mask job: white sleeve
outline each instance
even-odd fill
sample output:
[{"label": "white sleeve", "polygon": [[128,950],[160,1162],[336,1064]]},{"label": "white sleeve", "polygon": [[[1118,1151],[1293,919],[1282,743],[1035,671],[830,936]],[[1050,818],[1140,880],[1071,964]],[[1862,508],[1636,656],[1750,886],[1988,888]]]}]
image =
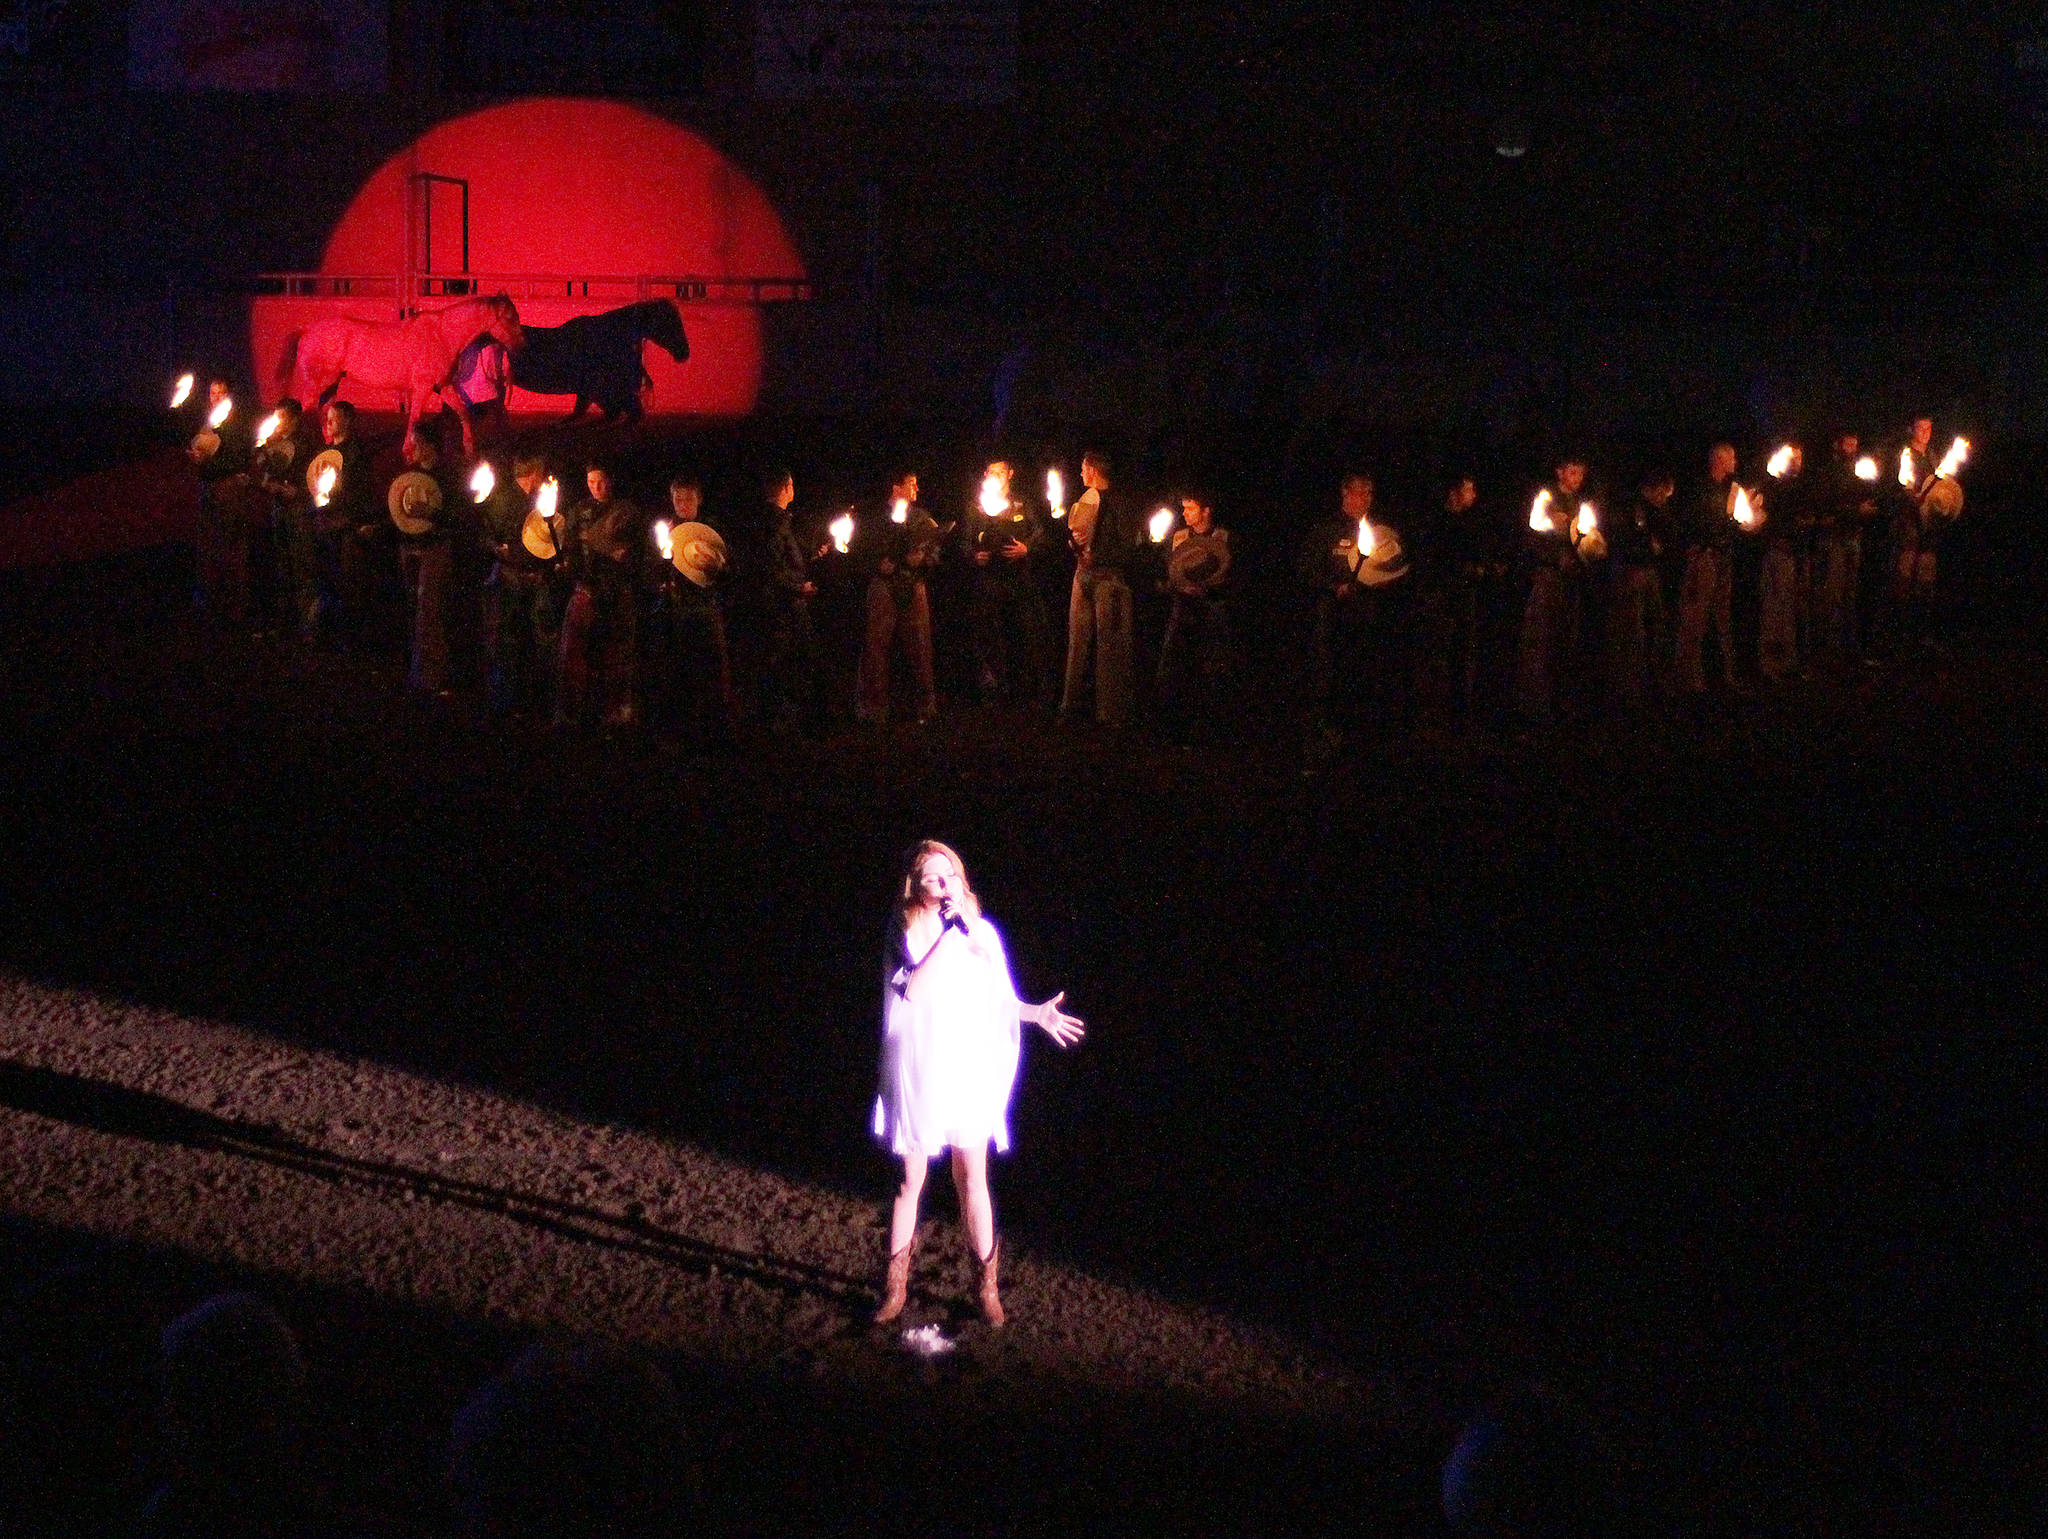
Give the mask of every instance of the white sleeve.
[{"label": "white sleeve", "polygon": [[993,923],[982,917],[975,923],[976,939],[981,945],[990,963],[990,984],[993,1001],[1013,1019],[1020,1019],[1020,1003],[1000,935]]}]

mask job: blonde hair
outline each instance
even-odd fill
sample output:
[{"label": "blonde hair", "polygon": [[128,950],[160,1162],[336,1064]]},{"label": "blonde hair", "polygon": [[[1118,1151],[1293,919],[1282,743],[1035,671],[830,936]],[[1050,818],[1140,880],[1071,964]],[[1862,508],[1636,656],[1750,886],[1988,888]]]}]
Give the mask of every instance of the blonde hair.
[{"label": "blonde hair", "polygon": [[919,885],[920,867],[929,856],[943,856],[951,862],[960,879],[962,894],[959,906],[970,920],[980,917],[979,903],[970,885],[964,863],[953,849],[941,841],[926,839],[915,844],[906,854],[904,874],[899,899],[899,920],[906,928],[913,914],[924,905]]}]

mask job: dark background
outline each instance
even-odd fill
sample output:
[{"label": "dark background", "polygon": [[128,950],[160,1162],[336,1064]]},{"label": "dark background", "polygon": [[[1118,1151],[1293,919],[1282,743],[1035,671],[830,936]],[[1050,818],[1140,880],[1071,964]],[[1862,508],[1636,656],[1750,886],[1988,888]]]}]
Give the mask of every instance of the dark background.
[{"label": "dark background", "polygon": [[[315,680],[192,633],[162,563],[53,583],[72,610],[9,587],[5,964],[420,1065],[879,1194],[888,1175],[860,1132],[872,1068],[873,944],[894,851],[925,832],[959,844],[1034,993],[1065,984],[1097,1031],[1083,1055],[1031,1063],[1017,1108],[1022,1155],[998,1176],[1006,1223],[1055,1255],[1271,1322],[1359,1365],[1423,1364],[1447,1389],[1526,1371],[1583,1398],[1701,1529],[2017,1532],[2039,1517],[2040,705],[2034,522],[2046,179],[2027,10],[1961,5],[1641,6],[1586,24],[1565,7],[1025,6],[1017,100],[988,106],[754,100],[744,7],[706,6],[697,90],[654,103],[731,153],[779,202],[823,296],[779,328],[759,449],[796,456],[801,482],[858,489],[907,445],[963,472],[979,451],[996,361],[1030,343],[1019,431],[1041,442],[1111,429],[1141,478],[1220,471],[1269,568],[1340,458],[1366,450],[1406,497],[1477,445],[1504,478],[1534,473],[1563,434],[1695,457],[1709,437],[1845,423],[1876,437],[1919,408],[1987,436],[1972,506],[1998,535],[1958,538],[1982,585],[1961,667],[1807,686],[1758,705],[1534,753],[1447,741],[1385,745],[1320,788],[1299,785],[1285,690],[1203,755],[1065,745],[1021,723],[970,717],[921,749],[844,748],[676,775],[587,746],[496,740],[402,716],[390,659],[321,667]],[[309,267],[362,178],[429,123],[481,103],[435,6],[397,9],[392,90],[379,98],[162,97],[125,92],[95,51],[0,98],[0,399],[154,402],[171,359],[237,344],[240,288],[254,271]],[[89,459],[96,418],[76,414],[35,454]],[[1299,619],[1276,602],[1254,655],[1284,661]],[[678,934],[704,965],[667,965]]]},{"label": "dark background", "polygon": [[2040,25],[2025,7],[1884,4],[1624,6],[1592,21],[1563,6],[1021,5],[1016,98],[984,104],[754,96],[750,8],[711,0],[657,10],[674,62],[667,88],[604,50],[476,53],[488,7],[394,6],[390,90],[374,96],[167,95],[123,89],[120,6],[69,7],[103,44],[0,95],[0,395],[153,399],[170,358],[206,350],[243,369],[236,294],[254,272],[312,268],[341,209],[374,167],[431,123],[521,88],[634,95],[703,133],[764,185],[790,225],[822,296],[804,315],[777,315],[769,408],[833,410],[848,393],[955,416],[982,417],[998,360],[1029,343],[1044,393],[1091,396],[1121,421],[1327,413],[1414,422],[1467,416],[1491,432],[1519,414],[1560,429],[1629,412],[1674,420],[1856,417],[1870,434],[1922,403],[2012,435],[2037,418],[2043,397],[2037,260],[2045,235]]}]

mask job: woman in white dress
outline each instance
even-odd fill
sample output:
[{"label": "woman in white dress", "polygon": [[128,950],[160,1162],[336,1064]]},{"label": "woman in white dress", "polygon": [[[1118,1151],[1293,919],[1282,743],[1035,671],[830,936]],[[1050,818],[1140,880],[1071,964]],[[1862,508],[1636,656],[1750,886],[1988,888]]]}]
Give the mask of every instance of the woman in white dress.
[{"label": "woman in white dress", "polygon": [[926,840],[909,852],[887,969],[880,1085],[874,1112],[874,1134],[903,1162],[903,1178],[893,1206],[883,1300],[875,1323],[894,1321],[905,1308],[920,1197],[930,1156],[948,1147],[964,1226],[980,1271],[979,1304],[991,1326],[1004,1323],[998,1288],[998,1247],[987,1177],[988,1148],[1009,1149],[1008,1105],[1019,1059],[1022,1022],[1036,1024],[1062,1047],[1082,1038],[1082,1021],[1058,1009],[1064,992],[1041,1004],[1024,1004],[1016,995],[1000,937],[981,912],[958,856],[941,842]]}]

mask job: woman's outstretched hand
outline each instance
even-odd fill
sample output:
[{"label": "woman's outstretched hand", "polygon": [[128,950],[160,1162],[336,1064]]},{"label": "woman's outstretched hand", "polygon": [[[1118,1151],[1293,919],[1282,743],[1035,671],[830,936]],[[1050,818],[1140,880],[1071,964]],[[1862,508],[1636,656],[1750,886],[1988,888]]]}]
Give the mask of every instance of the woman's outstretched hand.
[{"label": "woman's outstretched hand", "polygon": [[1084,1025],[1080,1018],[1065,1013],[1058,1007],[1065,997],[1063,991],[1041,1004],[1027,1007],[1025,1014],[1061,1047],[1068,1047],[1081,1040],[1084,1034]]}]

